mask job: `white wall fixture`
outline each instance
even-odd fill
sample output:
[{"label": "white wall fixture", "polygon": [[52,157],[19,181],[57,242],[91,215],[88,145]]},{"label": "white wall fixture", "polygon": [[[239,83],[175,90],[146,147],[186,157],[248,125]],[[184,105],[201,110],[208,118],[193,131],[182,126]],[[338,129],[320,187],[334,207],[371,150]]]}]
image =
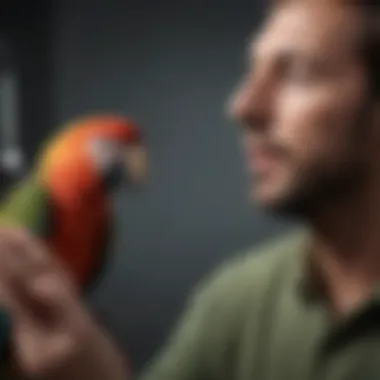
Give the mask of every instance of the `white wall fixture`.
[{"label": "white wall fixture", "polygon": [[20,177],[24,174],[25,168],[25,156],[21,146],[20,135],[20,114],[21,110],[20,104],[18,76],[16,71],[9,56],[10,49],[3,39],[0,43],[0,54],[2,62],[0,64],[0,154],[0,161],[2,170],[9,176],[15,179]]}]

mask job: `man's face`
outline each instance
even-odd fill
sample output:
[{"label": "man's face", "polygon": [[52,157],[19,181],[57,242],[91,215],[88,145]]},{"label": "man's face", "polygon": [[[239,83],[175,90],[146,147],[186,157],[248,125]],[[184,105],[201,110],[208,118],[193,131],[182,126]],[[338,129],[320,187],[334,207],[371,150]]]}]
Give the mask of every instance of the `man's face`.
[{"label": "man's face", "polygon": [[356,49],[361,19],[349,8],[314,3],[305,5],[301,2],[284,6],[273,13],[259,35],[250,46],[248,71],[231,101],[232,114],[242,126],[242,140],[249,173],[255,180],[253,195],[263,206],[276,210],[305,214],[312,208],[320,207],[357,188],[367,175],[372,157],[375,135],[372,126],[365,68]]}]

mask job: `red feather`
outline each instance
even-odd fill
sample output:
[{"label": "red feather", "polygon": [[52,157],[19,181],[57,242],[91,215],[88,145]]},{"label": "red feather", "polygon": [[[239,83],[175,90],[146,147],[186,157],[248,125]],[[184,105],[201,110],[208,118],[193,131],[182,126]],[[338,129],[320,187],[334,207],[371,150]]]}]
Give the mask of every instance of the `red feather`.
[{"label": "red feather", "polygon": [[108,229],[110,208],[108,196],[105,192],[100,177],[96,171],[90,155],[87,144],[92,137],[104,137],[130,144],[141,143],[141,133],[134,123],[127,119],[117,116],[102,115],[85,118],[69,125],[49,144],[41,157],[39,172],[44,186],[48,192],[52,215],[52,233],[48,242],[53,250],[69,269],[80,286],[84,286],[94,274],[94,269],[99,261],[100,250],[103,246],[104,235]]}]

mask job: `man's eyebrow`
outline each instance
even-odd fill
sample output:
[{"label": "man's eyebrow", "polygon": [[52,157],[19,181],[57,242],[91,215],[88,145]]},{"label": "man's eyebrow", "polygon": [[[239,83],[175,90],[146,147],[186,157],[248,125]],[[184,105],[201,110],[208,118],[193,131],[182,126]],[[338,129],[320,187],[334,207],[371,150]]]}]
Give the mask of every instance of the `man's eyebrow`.
[{"label": "man's eyebrow", "polygon": [[[296,60],[300,60],[311,63],[316,64],[321,64],[326,61],[326,55],[318,55],[308,52],[303,51],[302,49],[298,49],[297,47],[288,46],[276,49],[274,56],[278,59],[282,59],[286,58]],[[254,62],[256,57],[258,56],[258,52],[263,50],[261,48],[262,46],[265,52],[265,44],[258,39],[258,40],[251,42],[247,47],[246,51],[246,55],[248,62]]]}]

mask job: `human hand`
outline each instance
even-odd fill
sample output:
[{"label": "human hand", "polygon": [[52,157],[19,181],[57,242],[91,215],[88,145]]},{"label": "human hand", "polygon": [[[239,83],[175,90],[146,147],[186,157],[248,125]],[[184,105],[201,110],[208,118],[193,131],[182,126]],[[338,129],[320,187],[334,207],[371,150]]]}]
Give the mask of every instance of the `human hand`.
[{"label": "human hand", "polygon": [[28,378],[51,380],[69,379],[114,380],[125,379],[126,369],[122,355],[113,344],[109,336],[94,321],[85,308],[68,274],[48,250],[35,238],[24,231],[0,228],[0,304],[9,312],[12,323],[11,351],[12,357],[19,372]]}]

